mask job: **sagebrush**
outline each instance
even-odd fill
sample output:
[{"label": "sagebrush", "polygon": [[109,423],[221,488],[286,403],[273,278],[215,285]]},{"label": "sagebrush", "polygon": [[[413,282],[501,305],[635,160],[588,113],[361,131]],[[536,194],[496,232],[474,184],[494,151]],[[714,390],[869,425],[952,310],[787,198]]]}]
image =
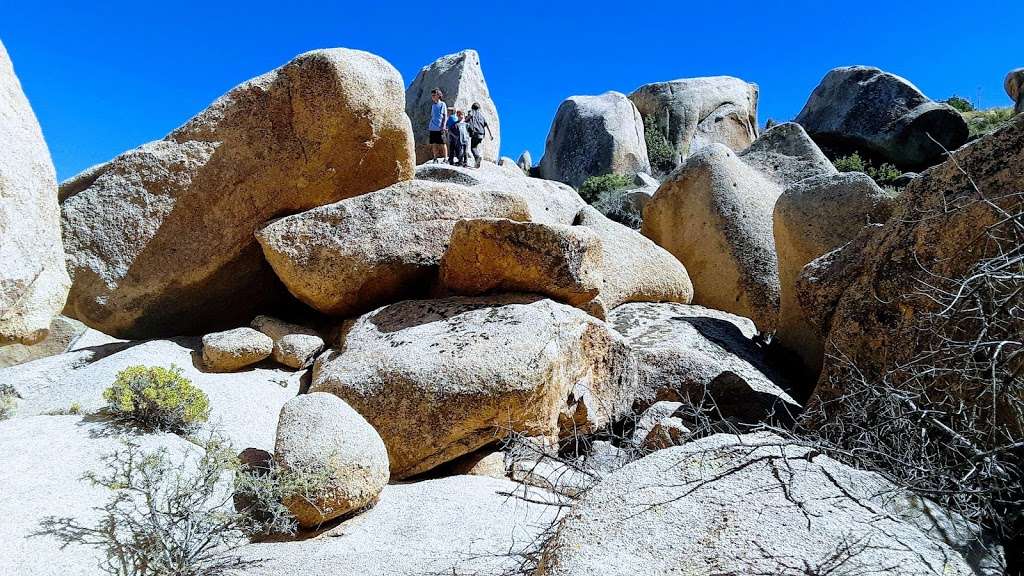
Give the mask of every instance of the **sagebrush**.
[{"label": "sagebrush", "polygon": [[119,372],[113,385],[103,392],[103,397],[107,404],[108,413],[150,428],[175,432],[186,432],[194,429],[209,417],[209,403],[207,395],[183,376],[180,368],[173,366],[169,369],[161,367],[131,366]]}]

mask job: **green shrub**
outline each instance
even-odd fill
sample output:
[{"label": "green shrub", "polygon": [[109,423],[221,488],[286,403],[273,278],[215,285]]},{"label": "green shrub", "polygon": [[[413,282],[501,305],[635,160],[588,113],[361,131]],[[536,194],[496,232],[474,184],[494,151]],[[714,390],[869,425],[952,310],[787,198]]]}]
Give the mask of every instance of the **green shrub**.
[{"label": "green shrub", "polygon": [[894,187],[902,172],[893,165],[889,163],[884,163],[880,166],[876,167],[869,161],[864,159],[856,152],[846,156],[836,158],[833,162],[833,164],[839,172],[861,172],[866,174],[874,180],[880,187]]},{"label": "green shrub", "polygon": [[152,428],[176,432],[191,430],[209,418],[209,403],[206,394],[181,375],[181,369],[173,366],[169,369],[158,367],[132,366],[118,373],[115,383],[103,393],[110,413]]},{"label": "green shrub", "polygon": [[990,133],[1007,124],[1013,116],[1013,108],[1009,107],[1002,108],[998,107],[985,110],[976,110],[964,113],[963,115],[968,125],[970,136],[975,137]]},{"label": "green shrub", "polygon": [[961,112],[971,112],[976,110],[972,103],[968,100],[959,96],[954,95],[945,101],[945,103]]},{"label": "green shrub", "polygon": [[235,502],[239,511],[251,517],[264,535],[294,534],[298,527],[296,519],[285,503],[290,500],[300,499],[315,507],[321,502],[327,501],[335,491],[335,478],[329,469],[293,469],[280,467],[276,462],[271,461],[262,466],[243,467],[235,476]]},{"label": "green shrub", "polygon": [[675,167],[674,163],[675,151],[652,117],[644,117],[645,138],[648,156],[650,164],[653,170],[661,172],[666,172],[670,171]]},{"label": "green shrub", "polygon": [[0,420],[5,420],[13,416],[16,408],[15,398],[17,397],[13,390],[6,386],[0,386]]},{"label": "green shrub", "polygon": [[614,173],[600,176],[592,176],[586,179],[580,188],[579,192],[583,199],[589,204],[593,203],[598,200],[601,193],[628,188],[633,185],[633,178],[627,175]]}]

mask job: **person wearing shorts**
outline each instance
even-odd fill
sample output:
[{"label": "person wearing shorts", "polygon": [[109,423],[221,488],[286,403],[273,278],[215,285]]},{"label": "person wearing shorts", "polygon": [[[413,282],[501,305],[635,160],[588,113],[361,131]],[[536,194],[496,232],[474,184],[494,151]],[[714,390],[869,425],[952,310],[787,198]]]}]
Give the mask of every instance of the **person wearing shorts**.
[{"label": "person wearing shorts", "polygon": [[432,106],[428,126],[429,138],[428,142],[430,146],[432,157],[432,162],[438,162],[438,158],[445,158],[446,154],[446,150],[444,134],[448,113],[446,103],[442,100],[443,94],[439,88],[435,88],[431,92]]}]

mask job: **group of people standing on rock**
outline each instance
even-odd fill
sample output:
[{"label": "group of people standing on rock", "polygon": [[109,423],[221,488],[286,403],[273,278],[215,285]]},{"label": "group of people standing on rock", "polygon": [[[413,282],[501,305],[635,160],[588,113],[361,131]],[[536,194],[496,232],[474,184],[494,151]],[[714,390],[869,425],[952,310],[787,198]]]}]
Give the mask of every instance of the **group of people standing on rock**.
[{"label": "group of people standing on rock", "polygon": [[[493,134],[479,104],[474,102],[468,112],[464,110],[449,109],[443,98],[443,93],[438,87],[431,91],[432,105],[428,126],[432,163],[447,160],[449,164],[477,168],[481,167],[482,157],[478,147],[486,135],[494,140]],[[469,162],[469,152],[473,155],[473,166]]]}]

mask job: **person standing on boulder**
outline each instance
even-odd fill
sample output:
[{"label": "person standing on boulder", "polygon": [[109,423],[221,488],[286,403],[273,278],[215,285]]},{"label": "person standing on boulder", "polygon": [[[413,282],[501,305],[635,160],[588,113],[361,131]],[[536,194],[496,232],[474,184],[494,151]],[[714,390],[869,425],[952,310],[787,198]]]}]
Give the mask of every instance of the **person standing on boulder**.
[{"label": "person standing on boulder", "polygon": [[432,155],[432,162],[437,163],[438,157],[443,158],[447,157],[444,134],[448,113],[446,103],[442,100],[443,94],[439,88],[435,88],[431,92],[432,106],[428,125],[429,139],[429,143]]},{"label": "person standing on boulder", "polygon": [[460,137],[458,127],[461,115],[459,110],[451,109],[445,125],[448,163],[452,165],[457,164],[456,160],[461,157],[460,144]]},{"label": "person standing on boulder", "polygon": [[482,161],[482,157],[478,147],[486,134],[490,134],[490,141],[494,140],[493,134],[490,130],[489,125],[485,117],[481,112],[479,103],[473,103],[470,111],[466,120],[470,134],[470,145],[473,156],[475,160],[475,167],[480,168]]}]

